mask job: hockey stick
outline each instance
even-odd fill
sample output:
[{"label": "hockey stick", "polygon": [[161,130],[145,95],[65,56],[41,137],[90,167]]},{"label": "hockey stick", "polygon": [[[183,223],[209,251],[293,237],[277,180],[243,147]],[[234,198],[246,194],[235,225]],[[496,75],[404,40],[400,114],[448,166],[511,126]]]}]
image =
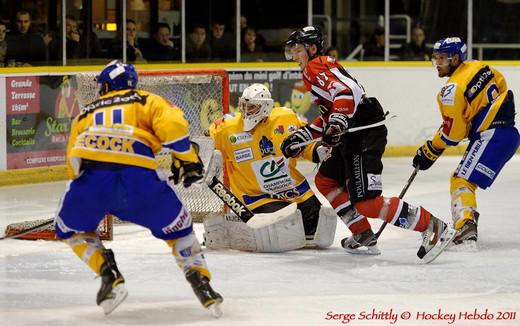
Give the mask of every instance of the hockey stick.
[{"label": "hockey stick", "polygon": [[[417,166],[412,173],[409,178],[405,186],[402,190],[399,195],[399,199],[402,199],[413,181],[415,178],[419,170],[419,166]],[[375,235],[375,238],[378,239],[388,223],[385,220]]]},{"label": "hockey stick", "polygon": [[254,216],[254,213],[249,210],[246,205],[242,203],[240,199],[233,194],[218,178],[223,164],[223,160],[221,152],[215,149],[212,154],[205,173],[204,182],[217,197],[224,202],[224,204],[230,208],[243,222],[246,222]]},{"label": "hockey stick", "polygon": [[32,232],[37,231],[44,228],[53,223],[54,219],[55,218],[50,218],[52,219],[45,220],[42,222],[34,226],[14,234],[7,235],[0,237],[0,240],[9,239],[14,239]]},{"label": "hockey stick", "polygon": [[249,210],[246,205],[241,202],[240,199],[235,196],[215,175],[209,181],[205,181],[207,185],[214,194],[220,199],[245,223],[253,217],[254,213]]},{"label": "hockey stick", "polygon": [[[357,127],[350,128],[346,130],[339,133],[338,135],[341,136],[345,134],[373,128],[384,125],[386,121],[392,119],[396,117],[396,115],[393,115],[387,118],[386,117],[389,113],[388,110],[385,114],[385,118],[385,119],[375,123],[361,126]],[[292,150],[300,148],[305,146],[322,140],[322,137],[318,137],[305,142],[300,143],[298,144],[294,144],[291,148]]]}]

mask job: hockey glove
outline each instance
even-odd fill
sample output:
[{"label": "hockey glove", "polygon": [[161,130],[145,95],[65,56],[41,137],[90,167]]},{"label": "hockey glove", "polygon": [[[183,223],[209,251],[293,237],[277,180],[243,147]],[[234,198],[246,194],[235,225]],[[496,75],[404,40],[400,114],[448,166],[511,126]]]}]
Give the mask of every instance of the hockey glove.
[{"label": "hockey glove", "polygon": [[182,178],[183,182],[183,186],[187,188],[204,177],[204,166],[199,156],[198,157],[200,147],[198,144],[192,141],[191,143],[196,153],[198,158],[198,162],[188,162],[176,159],[172,159],[171,169],[172,175],[169,179],[173,180],[174,184],[178,184]]},{"label": "hockey glove", "polygon": [[281,150],[283,154],[286,158],[293,158],[299,155],[303,150],[305,146],[297,148],[293,148],[293,146],[306,142],[313,139],[312,133],[307,126],[305,126],[300,128],[290,135],[283,140],[281,144]]},{"label": "hockey glove", "polygon": [[348,128],[348,123],[347,118],[344,114],[338,113],[332,113],[329,117],[327,126],[324,131],[324,134],[322,138],[322,142],[327,146],[332,147],[339,145],[342,137]]},{"label": "hockey glove", "polygon": [[419,167],[420,170],[425,170],[429,169],[442,153],[443,153],[444,149],[440,150],[433,147],[432,143],[429,139],[428,141],[418,149],[416,154],[413,160],[413,167]]},{"label": "hockey glove", "polygon": [[172,175],[169,179],[173,180],[174,184],[178,184],[182,179],[184,188],[190,187],[194,183],[200,180],[204,177],[204,165],[200,162],[192,163],[194,162],[187,162],[180,160],[173,160],[171,167]]}]

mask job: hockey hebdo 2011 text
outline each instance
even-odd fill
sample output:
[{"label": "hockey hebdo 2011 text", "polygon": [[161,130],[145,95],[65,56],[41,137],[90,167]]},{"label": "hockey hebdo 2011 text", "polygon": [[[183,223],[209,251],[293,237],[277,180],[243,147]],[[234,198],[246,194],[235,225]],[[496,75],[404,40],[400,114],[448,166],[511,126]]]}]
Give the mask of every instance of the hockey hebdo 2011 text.
[{"label": "hockey hebdo 2011 text", "polygon": [[427,322],[443,322],[447,324],[454,324],[458,321],[510,321],[517,320],[517,315],[516,311],[506,311],[492,310],[488,308],[476,308],[468,310],[454,311],[450,311],[439,308],[435,311],[414,311],[408,310],[398,311],[393,309],[383,310],[373,308],[370,310],[364,310],[357,312],[339,313],[332,311],[326,312],[324,319],[328,321],[335,321],[344,324],[348,324],[352,321],[385,321],[389,324],[397,324],[400,320],[403,321],[413,320]]}]

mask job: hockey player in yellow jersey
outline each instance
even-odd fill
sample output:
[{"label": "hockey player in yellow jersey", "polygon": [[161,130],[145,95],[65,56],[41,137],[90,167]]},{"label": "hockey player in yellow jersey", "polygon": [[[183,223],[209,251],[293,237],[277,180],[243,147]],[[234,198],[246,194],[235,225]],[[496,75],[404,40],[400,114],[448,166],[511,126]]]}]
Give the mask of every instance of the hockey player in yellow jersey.
[{"label": "hockey player in yellow jersey", "polygon": [[102,284],[97,296],[97,304],[101,306],[105,314],[111,313],[127,296],[124,279],[117,267],[112,250],[105,248],[96,232],[98,224],[105,215],[112,214],[119,218],[148,228],[155,237],[164,240],[171,249],[177,263],[184,273],[200,302],[216,316],[220,315],[219,306],[223,298],[212,289],[209,283],[211,276],[192,226],[192,218],[173,189],[156,171],[157,165],[154,154],[164,147],[172,151],[172,171],[177,183],[181,180],[186,188],[203,178],[203,165],[198,156],[197,146],[190,141],[187,121],[183,118],[183,112],[163,98],[154,94],[136,89],[138,76],[133,66],[114,60],[104,68],[97,79],[100,97],[83,108],[72,124],[67,153],[67,162],[71,179],[60,204],[55,220],[56,232],[72,249],[101,279]]},{"label": "hockey player in yellow jersey", "polygon": [[469,139],[469,144],[462,159],[451,178],[451,198],[452,216],[455,228],[459,232],[453,242],[476,248],[477,234],[477,225],[479,217],[475,193],[478,187],[485,189],[492,184],[507,161],[514,155],[520,144],[520,137],[514,121],[515,109],[512,91],[508,89],[504,76],[494,68],[481,61],[473,60],[466,60],[466,46],[458,36],[438,40],[434,45],[432,59],[440,77],[448,77],[447,82],[436,97],[443,120],[442,125],[432,139],[419,148],[412,164],[425,170],[429,168],[447,147],[456,145],[464,139]]},{"label": "hockey player in yellow jersey", "polygon": [[[282,107],[273,107],[273,101],[269,91],[263,84],[253,84],[244,90],[239,100],[239,109],[235,116],[226,116],[210,126],[210,135],[215,141],[215,148],[222,152],[232,192],[255,214],[273,213],[295,202],[302,215],[304,232],[309,244],[316,240],[314,244],[320,247],[327,247],[331,245],[335,233],[336,216],[333,210],[322,207],[306,179],[296,168],[297,159],[286,159],[280,149],[281,143],[285,137],[306,124],[290,109]],[[320,155],[326,155],[325,150],[316,143],[304,149],[300,156],[314,162],[320,162]],[[321,235],[326,224],[326,235]],[[319,224],[320,216],[325,216]],[[322,238],[319,242],[316,237]]]}]

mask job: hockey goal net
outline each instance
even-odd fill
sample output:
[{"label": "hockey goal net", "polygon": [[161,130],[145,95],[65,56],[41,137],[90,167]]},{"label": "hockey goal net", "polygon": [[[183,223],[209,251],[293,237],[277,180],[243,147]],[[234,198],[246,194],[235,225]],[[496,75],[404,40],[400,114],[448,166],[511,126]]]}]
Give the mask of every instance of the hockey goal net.
[{"label": "hockey goal net", "polygon": [[[139,71],[139,80],[137,88],[155,93],[167,99],[172,103],[182,109],[185,117],[189,121],[191,139],[200,145],[200,156],[207,168],[213,151],[213,141],[207,136],[209,126],[213,121],[229,111],[229,84],[228,75],[225,70],[186,70],[168,71],[162,70],[160,71]],[[194,221],[201,222],[206,215],[225,211],[221,201],[203,184],[195,184],[186,189],[181,185],[175,185],[175,190],[190,212]],[[44,239],[48,240],[55,239],[53,224],[48,220],[42,219],[10,224],[5,231],[6,237],[25,232],[17,239]],[[78,100],[82,106],[96,99],[98,89],[95,80],[98,73],[79,73],[74,76],[77,83]],[[111,240],[114,225],[122,222],[115,217],[109,215],[100,224],[98,230],[102,239]],[[171,154],[166,149],[156,155],[160,170],[170,177]],[[225,182],[224,174],[219,176]],[[47,223],[39,229],[38,226]],[[32,227],[37,230],[31,231]]]}]

